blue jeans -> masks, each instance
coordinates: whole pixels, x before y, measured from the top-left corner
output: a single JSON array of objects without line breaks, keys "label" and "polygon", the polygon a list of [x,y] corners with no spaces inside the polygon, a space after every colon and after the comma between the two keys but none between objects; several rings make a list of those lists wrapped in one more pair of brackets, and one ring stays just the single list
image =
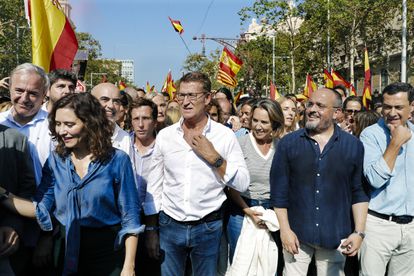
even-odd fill
[{"label": "blue jeans", "polygon": [[[227,227],[227,234],[229,245],[229,259],[231,264],[234,254],[238,239],[240,235],[243,223],[244,214],[241,208],[232,202],[230,205],[230,214],[229,221]],[[249,207],[256,206],[261,206],[267,209],[271,208],[270,204],[270,200],[259,200],[244,198],[243,199]]]},{"label": "blue jeans", "polygon": [[222,233],[222,220],[216,220],[211,222],[207,222],[196,225],[184,225],[174,220],[163,212],[160,212],[159,216],[160,234],[160,247],[164,255],[164,259],[161,265],[161,274],[167,276],[183,276],[185,272],[185,267],[188,254],[191,260],[193,275],[208,276],[215,276],[217,271],[217,263],[219,252],[220,240]]}]

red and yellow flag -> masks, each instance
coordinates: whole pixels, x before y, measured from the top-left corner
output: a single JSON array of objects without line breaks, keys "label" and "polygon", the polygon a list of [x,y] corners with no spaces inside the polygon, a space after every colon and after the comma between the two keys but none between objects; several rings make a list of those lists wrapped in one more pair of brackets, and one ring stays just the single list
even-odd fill
[{"label": "red and yellow flag", "polygon": [[146,93],[149,93],[154,91],[155,86],[154,85],[152,86],[151,87],[148,80],[146,83],[146,90],[145,88]]},{"label": "red and yellow flag", "polygon": [[240,59],[233,53],[225,47],[224,48],[222,54],[220,58],[219,69],[217,77],[217,81],[223,84],[234,88],[235,87],[237,86],[237,81],[235,77],[241,68],[243,64],[242,60]]},{"label": "red and yellow flag", "polygon": [[183,27],[180,21],[178,20],[174,20],[169,17],[168,17],[175,31],[179,33],[181,35],[184,31]]},{"label": "red and yellow flag", "polygon": [[279,97],[280,99],[280,94],[279,94],[276,86],[271,80],[270,85],[270,90],[269,97],[271,100],[275,100],[276,101]]},{"label": "red and yellow flag", "polygon": [[78,49],[78,43],[74,32],[69,21],[61,9],[57,0],[30,0],[29,7],[29,12],[31,20],[32,32],[32,59],[33,64],[40,66],[47,72],[57,69],[70,69],[74,58]]},{"label": "red and yellow flag", "polygon": [[329,88],[333,88],[334,86],[334,81],[332,75],[327,71],[329,70],[324,69],[324,73],[325,87]]},{"label": "red and yellow flag", "polygon": [[365,48],[364,57],[364,68],[365,76],[363,93],[362,98],[363,104],[366,109],[370,109],[370,104],[372,99],[371,88],[371,73],[367,48]]},{"label": "red and yellow flag", "polygon": [[174,82],[172,78],[171,71],[169,71],[167,75],[166,79],[163,86],[161,90],[162,92],[166,92],[169,94],[170,98],[170,99],[174,99],[175,97],[176,88],[174,84]]},{"label": "red and yellow flag", "polygon": [[350,89],[350,96],[357,96],[356,90],[354,86],[351,84]]},{"label": "red and yellow flag", "polygon": [[348,89],[351,87],[351,83],[347,81],[337,72],[333,70],[332,71],[331,75],[333,79],[333,82],[334,86],[342,85],[343,86]]},{"label": "red and yellow flag", "polygon": [[126,86],[127,87],[125,83],[122,81],[120,81],[118,85],[119,90],[122,90],[120,91],[125,90]]},{"label": "red and yellow flag", "polygon": [[243,91],[241,90],[235,95],[234,100],[234,102],[233,102],[236,107],[237,105],[237,103],[240,98],[240,97],[243,93]]},{"label": "red and yellow flag", "polygon": [[317,86],[315,82],[313,80],[311,75],[307,73],[305,87],[303,93],[303,95],[307,97],[308,98],[310,98],[313,92],[315,92],[317,90]]}]

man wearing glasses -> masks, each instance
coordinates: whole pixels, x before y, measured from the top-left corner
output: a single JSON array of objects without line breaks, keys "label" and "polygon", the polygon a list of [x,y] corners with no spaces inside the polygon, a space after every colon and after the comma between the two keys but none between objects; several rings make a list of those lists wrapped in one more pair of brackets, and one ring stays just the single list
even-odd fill
[{"label": "man wearing glasses", "polygon": [[[333,90],[326,88],[322,88],[313,93],[306,105],[306,123],[305,128],[294,132],[281,139],[277,148],[270,172],[271,202],[275,209],[280,225],[280,232],[284,255],[285,267],[284,275],[307,275],[308,266],[314,255],[316,261],[317,275],[344,275],[345,256],[355,256],[360,248],[364,235],[368,198],[362,189],[362,176],[363,148],[362,144],[358,139],[343,131],[334,122],[337,113],[341,107],[341,96]],[[352,228],[351,209],[353,216],[354,228]]]},{"label": "man wearing glasses", "polygon": [[176,96],[181,108],[182,116],[180,121],[160,131],[157,137],[148,179],[147,194],[144,206],[144,210],[147,217],[146,235],[149,242],[149,255],[162,260],[161,269],[162,275],[184,275],[187,255],[190,256],[194,275],[216,275],[217,264],[220,240],[222,235],[222,205],[226,198],[224,187],[228,186],[241,192],[247,189],[249,182],[249,176],[241,149],[232,131],[228,128],[211,120],[205,110],[211,99],[210,91],[212,86],[209,79],[204,73],[194,72],[185,75],[181,78],[179,88]]}]

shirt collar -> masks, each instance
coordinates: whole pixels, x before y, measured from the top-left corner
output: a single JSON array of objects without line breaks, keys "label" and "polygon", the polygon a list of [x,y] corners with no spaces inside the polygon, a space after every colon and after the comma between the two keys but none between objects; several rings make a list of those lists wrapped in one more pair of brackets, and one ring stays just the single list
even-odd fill
[{"label": "shirt collar", "polygon": [[[388,127],[385,122],[385,119],[384,118],[380,118],[378,121],[378,125],[382,128],[388,133],[390,133],[390,131]],[[407,125],[410,130],[414,132],[414,124],[409,121],[407,121]]]},{"label": "shirt collar", "polygon": [[[336,124],[334,124],[334,131],[332,136],[329,140],[333,139],[334,140],[338,140],[340,137],[341,132],[341,128]],[[302,133],[299,135],[302,137],[309,138],[307,139],[312,139],[309,134],[308,130],[305,128],[301,129]]]},{"label": "shirt collar", "polygon": [[15,120],[12,113],[13,113],[14,109],[13,106],[11,109],[7,111],[6,118],[7,120],[20,127],[32,125],[39,121],[47,120],[48,114],[45,110],[41,109],[40,109],[32,119],[31,121],[24,125],[22,125],[15,121]]},{"label": "shirt collar", "polygon": [[[209,115],[207,115],[208,120],[207,121],[206,125],[204,127],[202,134],[205,135],[206,135],[207,132],[210,132],[211,128],[212,121]],[[177,131],[183,133],[183,129],[182,126],[184,122],[184,118],[182,117],[181,117],[177,125]]]}]

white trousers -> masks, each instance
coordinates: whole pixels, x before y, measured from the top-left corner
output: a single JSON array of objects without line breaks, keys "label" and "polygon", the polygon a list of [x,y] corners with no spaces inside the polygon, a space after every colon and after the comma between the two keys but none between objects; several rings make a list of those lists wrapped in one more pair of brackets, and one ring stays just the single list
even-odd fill
[{"label": "white trousers", "polygon": [[366,236],[360,250],[360,261],[361,265],[360,276],[380,276],[385,275],[386,268],[388,263],[388,276],[399,276],[414,275],[414,221],[408,224],[398,224],[394,222],[385,220],[368,214],[366,225]]},{"label": "white trousers", "polygon": [[338,250],[334,249],[328,249],[307,245],[309,244],[300,243],[299,254],[293,255],[284,250],[283,251],[285,266],[283,273],[284,276],[307,276],[308,267],[314,254],[315,255],[316,267],[318,276],[344,276],[344,269],[345,261],[346,257]]}]

